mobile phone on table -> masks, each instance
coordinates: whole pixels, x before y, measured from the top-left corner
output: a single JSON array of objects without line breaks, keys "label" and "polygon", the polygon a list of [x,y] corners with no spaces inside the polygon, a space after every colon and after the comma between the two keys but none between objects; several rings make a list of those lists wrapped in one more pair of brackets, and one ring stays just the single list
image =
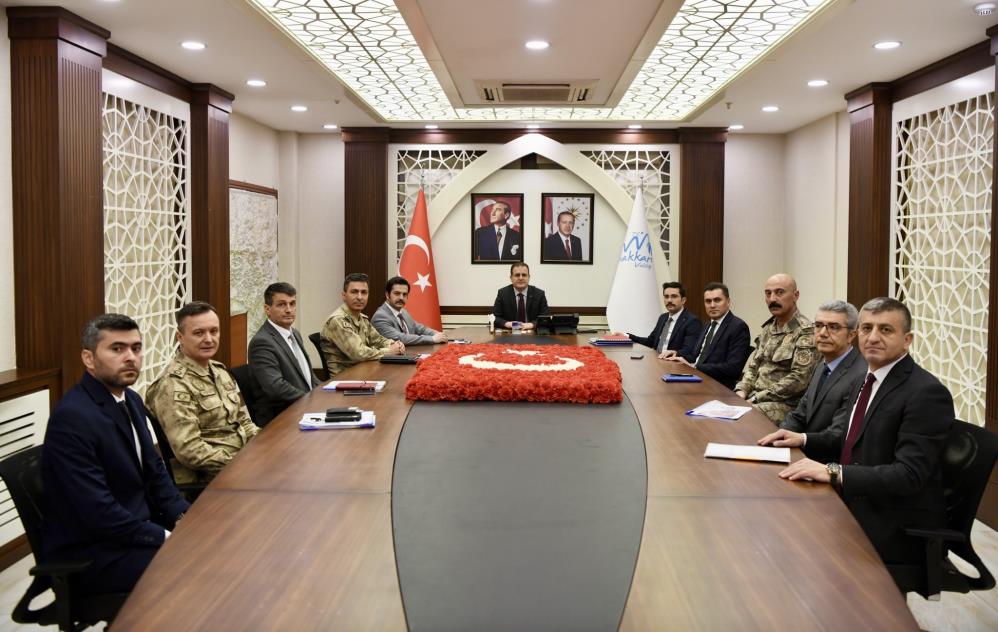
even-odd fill
[{"label": "mobile phone on table", "polygon": [[635,360],[641,359],[643,358],[643,354],[633,353],[630,355],[630,359]]}]

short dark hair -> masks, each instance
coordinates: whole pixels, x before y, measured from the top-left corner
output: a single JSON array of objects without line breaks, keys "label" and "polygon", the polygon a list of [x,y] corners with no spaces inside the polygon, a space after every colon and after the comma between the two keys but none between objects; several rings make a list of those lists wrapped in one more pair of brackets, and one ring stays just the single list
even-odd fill
[{"label": "short dark hair", "polygon": [[709,282],[704,288],[704,293],[720,289],[723,293],[726,298],[730,298],[729,293],[729,289],[725,284],[718,282]]},{"label": "short dark hair", "polygon": [[291,296],[296,296],[297,290],[290,283],[284,282],[277,282],[272,284],[271,284],[265,289],[264,296],[265,304],[269,306],[273,305],[273,298],[275,294],[279,293]]},{"label": "short dark hair", "polygon": [[394,276],[387,281],[385,288],[385,293],[390,294],[394,285],[404,285],[408,291],[410,287],[409,283],[404,277],[398,276]]},{"label": "short dark hair", "polygon": [[198,315],[209,312],[214,312],[217,316],[217,310],[209,303],[201,301],[193,301],[183,306],[176,314],[177,327],[182,330],[183,322],[189,317]]},{"label": "short dark hair", "polygon": [[663,292],[667,289],[678,289],[679,293],[682,298],[686,298],[687,295],[684,286],[680,282],[676,281],[674,282],[667,282],[663,283],[662,288]]},{"label": "short dark hair", "polygon": [[506,209],[505,213],[507,214],[511,214],[511,206],[509,203],[500,200],[493,203],[493,207],[497,204],[502,204],[505,208]]},{"label": "short dark hair", "polygon": [[350,283],[357,282],[362,282],[366,284],[370,285],[369,280],[369,276],[364,273],[349,273],[345,278],[343,284],[343,291],[347,290]]},{"label": "short dark hair", "polygon": [[523,262],[516,262],[511,265],[510,270],[510,276],[512,276],[516,267],[523,267],[527,268],[528,275],[530,271],[529,265]]},{"label": "short dark hair", "polygon": [[912,319],[910,311],[905,304],[896,299],[888,297],[879,297],[867,301],[862,307],[860,312],[866,311],[871,313],[894,312],[901,312],[903,317],[903,321],[902,325],[904,334],[910,332],[912,328]]},{"label": "short dark hair", "polygon": [[107,313],[96,317],[86,323],[83,329],[81,338],[82,348],[90,351],[95,352],[101,336],[101,332],[108,330],[115,331],[130,331],[139,329],[138,324],[131,318],[125,315],[114,313]]},{"label": "short dark hair", "polygon": [[560,222],[561,215],[568,215],[572,217],[573,221],[577,219],[574,213],[566,210],[567,211],[562,211],[558,213],[556,222]]}]

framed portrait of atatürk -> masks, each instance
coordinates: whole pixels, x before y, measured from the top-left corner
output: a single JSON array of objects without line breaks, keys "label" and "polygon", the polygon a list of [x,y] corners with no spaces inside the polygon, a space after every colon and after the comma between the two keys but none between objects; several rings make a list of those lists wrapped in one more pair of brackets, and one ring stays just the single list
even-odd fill
[{"label": "framed portrait of atat\u00fcrk", "polygon": [[514,262],[523,262],[523,195],[508,193],[495,194],[485,193],[472,193],[471,197],[472,225],[472,264],[510,264]]},{"label": "framed portrait of atat\u00fcrk", "polygon": [[594,210],[594,194],[574,193],[542,193],[541,235],[541,263],[560,264],[593,264]]}]

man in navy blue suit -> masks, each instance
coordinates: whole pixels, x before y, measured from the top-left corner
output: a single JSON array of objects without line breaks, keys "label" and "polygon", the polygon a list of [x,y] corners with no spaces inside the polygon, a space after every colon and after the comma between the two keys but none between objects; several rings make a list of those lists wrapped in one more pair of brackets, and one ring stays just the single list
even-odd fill
[{"label": "man in navy blue suit", "polygon": [[42,470],[44,489],[44,516],[41,559],[85,559],[93,562],[82,574],[78,590],[88,593],[129,592],[189,506],[175,487],[153,445],[146,421],[147,412],[139,395],[127,387],[136,382],[142,365],[142,342],[137,323],[127,316],[107,313],[89,322],[84,329],[82,359],[86,369],[83,379],[70,390],[57,405],[48,422],[42,454]]},{"label": "man in navy blue suit", "polygon": [[681,363],[701,371],[728,388],[733,389],[741,374],[750,352],[750,336],[747,324],[730,311],[730,298],[727,286],[721,283],[713,282],[706,285],[704,291],[704,299],[705,309],[709,318],[693,349],[682,353],[667,349],[659,358]]},{"label": "man in navy blue suit", "polygon": [[670,350],[679,355],[691,354],[702,331],[702,325],[696,317],[685,309],[686,299],[686,290],[680,282],[667,282],[662,285],[666,312],[661,315],[651,333],[646,337],[628,333],[629,338],[634,342],[651,348],[663,354]]},{"label": "man in navy blue suit", "polygon": [[510,206],[506,202],[497,201],[492,206],[490,212],[490,225],[476,229],[475,234],[476,245],[475,254],[476,260],[485,261],[522,261],[523,257],[521,237],[520,233],[509,226],[508,222],[511,216]]}]

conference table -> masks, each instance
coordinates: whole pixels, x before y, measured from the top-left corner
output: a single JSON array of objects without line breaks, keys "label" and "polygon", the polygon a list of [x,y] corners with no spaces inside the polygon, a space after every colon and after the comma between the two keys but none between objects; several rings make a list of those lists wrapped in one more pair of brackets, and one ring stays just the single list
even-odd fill
[{"label": "conference table", "polygon": [[[587,436],[558,451],[549,448],[573,421],[551,422],[535,414],[546,404],[474,403],[477,432],[495,433],[474,448],[459,426],[440,426],[448,444],[424,459],[419,450],[434,450],[432,434],[420,442],[411,436],[419,410],[422,428],[440,422],[432,407],[464,405],[406,401],[403,391],[416,366],[361,363],[336,378],[387,381],[383,393],[360,398],[318,388],[273,420],[202,493],[155,558],[112,625],[121,630],[331,630],[462,629],[787,630],[815,629],[912,630],[919,628],[874,549],[837,494],[827,485],[781,480],[779,464],[703,458],[707,443],[752,444],[774,426],[754,409],[735,422],[690,418],[685,412],[711,399],[742,405],[744,401],[705,375],[702,383],[664,383],[659,377],[677,366],[638,346],[601,350],[621,367],[625,401],[614,405],[557,404],[594,414],[612,409],[636,417],[639,457],[633,464],[588,458],[579,468],[568,462],[584,454],[616,454],[605,449],[633,449],[627,422],[587,425]],[[596,525],[627,513],[625,498],[588,488],[601,486],[600,477],[637,471],[628,486],[637,488],[641,505],[632,549],[626,533],[602,532],[597,537],[621,540],[620,554],[597,545],[555,560],[505,560],[466,549],[429,555],[421,548],[434,529],[413,529],[412,524],[440,524],[440,530],[460,528],[461,538],[493,537],[495,517],[477,521],[448,514],[435,504],[456,491],[466,498],[485,496],[472,487],[492,485],[489,497],[515,509],[533,502],[543,511],[564,512],[572,519],[529,526],[537,532],[525,546],[533,558],[544,553],[528,546],[578,539],[579,515],[598,515]],[[494,473],[476,474],[476,460],[539,472],[526,455],[539,444],[572,473],[546,486],[538,501],[525,486],[504,492]],[[305,413],[354,404],[376,412],[375,429],[300,431],[297,422]],[[578,572],[573,559],[609,561],[626,570],[619,608],[603,606],[594,592],[603,572]],[[593,597],[558,593],[549,583],[561,565],[566,585],[585,584]],[[516,598],[466,587],[468,573],[512,593]],[[465,328],[448,333],[477,342],[494,340],[485,328]],[[575,608],[607,608],[606,616],[589,619],[572,618]],[[531,595],[550,593],[566,602],[553,611],[544,599],[529,603]],[[590,335],[554,336],[560,344],[586,345]],[[449,488],[436,496],[413,489],[423,481]],[[425,510],[400,503],[403,497],[431,503]],[[502,573],[515,566],[529,575],[510,579]],[[500,442],[502,459],[480,451]],[[451,477],[446,467],[461,467],[466,475]],[[517,343],[516,336],[495,336],[497,342]],[[547,619],[527,616],[548,607]],[[608,510],[581,505],[618,503]],[[563,491],[570,500],[542,496]],[[516,434],[500,434],[517,423]],[[502,549],[514,559],[519,549]]]}]

